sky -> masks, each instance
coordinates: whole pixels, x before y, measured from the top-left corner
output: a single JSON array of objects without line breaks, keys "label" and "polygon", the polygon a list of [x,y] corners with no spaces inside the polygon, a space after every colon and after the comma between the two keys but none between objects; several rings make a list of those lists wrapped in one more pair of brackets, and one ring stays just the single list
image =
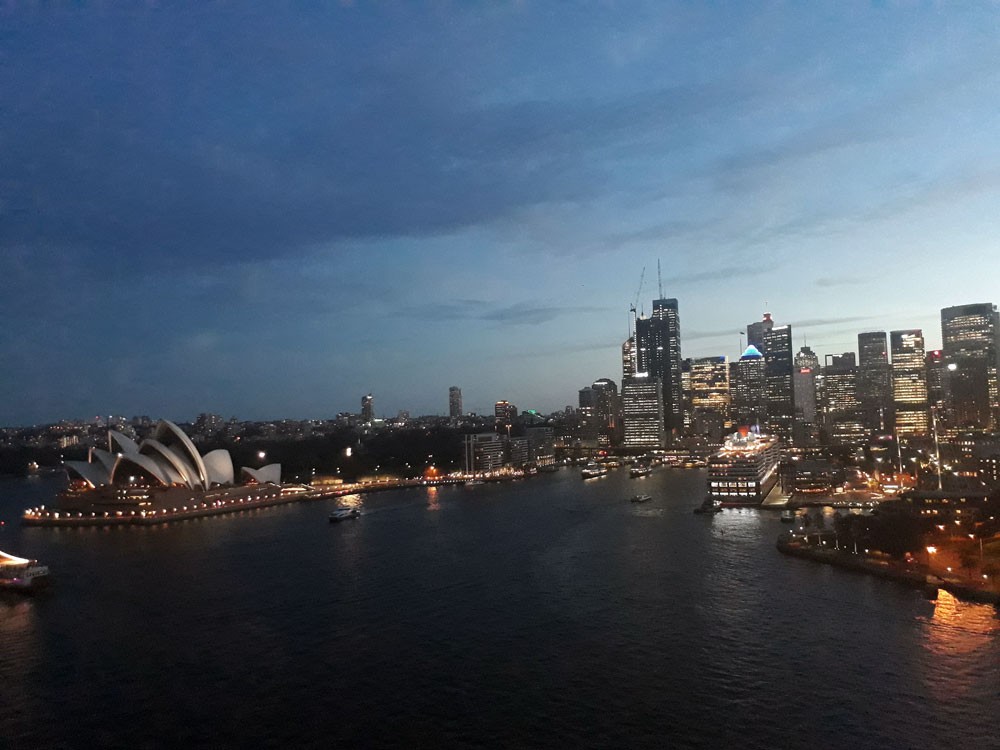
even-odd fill
[{"label": "sky", "polygon": [[466,411],[490,412],[498,399],[546,412],[576,403],[577,391],[599,377],[619,378],[631,303],[648,312],[658,294],[679,299],[683,356],[739,355],[740,331],[767,311],[820,355],[855,350],[858,331],[923,328],[929,349],[939,347],[941,307],[1000,300],[1000,5],[993,3],[416,2],[412,3],[227,2],[180,4],[90,2],[64,6],[7,0],[0,13],[0,425],[28,425],[111,414],[189,420],[204,411],[246,419],[331,418],[373,392],[377,415],[447,413],[449,385],[462,387]]}]

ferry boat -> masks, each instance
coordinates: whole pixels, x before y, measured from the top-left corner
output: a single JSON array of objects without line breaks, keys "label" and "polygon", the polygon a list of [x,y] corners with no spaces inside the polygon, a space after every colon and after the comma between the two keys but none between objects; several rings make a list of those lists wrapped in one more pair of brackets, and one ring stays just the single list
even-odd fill
[{"label": "ferry boat", "polygon": [[50,583],[49,568],[33,560],[13,556],[0,551],[0,590],[10,590],[28,592],[42,588]]},{"label": "ferry boat", "polygon": [[644,503],[648,502],[652,500],[651,496],[647,494],[640,494],[634,496],[630,498],[630,502],[635,503]]},{"label": "ferry boat", "polygon": [[707,500],[724,507],[760,505],[778,481],[778,466],[779,458],[777,437],[755,433],[744,427],[726,439],[722,449],[708,459]]},{"label": "ferry boat", "polygon": [[345,520],[358,518],[361,514],[358,508],[353,507],[351,508],[338,508],[331,512],[329,516],[329,521],[332,523],[336,523]]},{"label": "ferry boat", "polygon": [[595,462],[589,462],[581,471],[581,476],[586,479],[603,476],[608,473],[608,469],[604,466]]},{"label": "ferry boat", "polygon": [[642,464],[636,464],[630,468],[630,476],[634,478],[646,476],[652,473],[652,469],[650,466]]}]

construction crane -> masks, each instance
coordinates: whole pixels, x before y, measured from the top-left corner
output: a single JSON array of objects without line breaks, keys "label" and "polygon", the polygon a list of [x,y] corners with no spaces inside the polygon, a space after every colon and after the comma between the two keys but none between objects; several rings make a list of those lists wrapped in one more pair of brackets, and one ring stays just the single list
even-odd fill
[{"label": "construction crane", "polygon": [[629,309],[629,338],[631,338],[633,333],[633,322],[636,316],[637,309],[642,291],[646,267],[643,266],[637,291],[633,302]]}]

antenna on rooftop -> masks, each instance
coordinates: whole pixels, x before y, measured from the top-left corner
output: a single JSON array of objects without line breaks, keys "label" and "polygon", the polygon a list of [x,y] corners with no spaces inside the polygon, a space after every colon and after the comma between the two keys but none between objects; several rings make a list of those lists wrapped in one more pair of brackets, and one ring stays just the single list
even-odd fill
[{"label": "antenna on rooftop", "polygon": [[657,268],[658,290],[658,299],[663,299],[662,284],[661,269],[660,262],[660,258],[657,261]]}]

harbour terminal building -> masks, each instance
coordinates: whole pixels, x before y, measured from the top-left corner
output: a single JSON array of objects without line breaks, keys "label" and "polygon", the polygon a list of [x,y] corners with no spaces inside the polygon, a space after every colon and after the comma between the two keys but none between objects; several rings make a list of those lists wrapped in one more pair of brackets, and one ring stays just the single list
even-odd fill
[{"label": "harbour terminal building", "polygon": [[65,466],[70,479],[70,487],[58,497],[58,512],[78,514],[141,513],[162,512],[195,506],[204,507],[241,502],[254,502],[280,490],[281,464],[273,464],[259,468],[243,467],[237,480],[231,456],[227,450],[220,449],[201,455],[189,437],[174,423],[163,419],[158,423],[152,436],[139,444],[118,431],[110,430],[108,434],[108,450],[91,449],[87,461],[66,461]]}]

